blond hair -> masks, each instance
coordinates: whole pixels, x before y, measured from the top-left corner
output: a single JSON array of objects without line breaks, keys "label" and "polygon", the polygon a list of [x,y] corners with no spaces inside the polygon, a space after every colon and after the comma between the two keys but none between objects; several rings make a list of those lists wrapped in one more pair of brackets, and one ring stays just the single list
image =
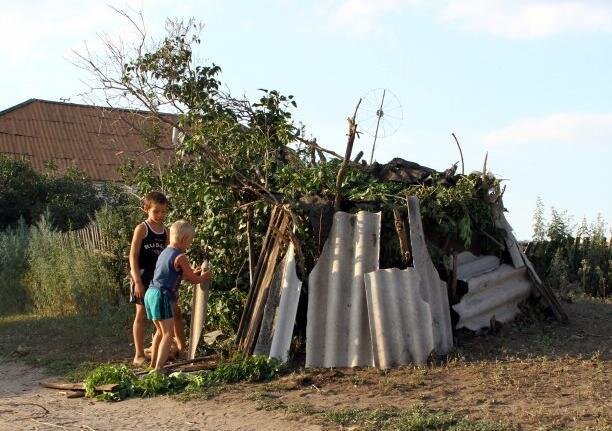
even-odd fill
[{"label": "blond hair", "polygon": [[191,238],[195,235],[195,231],[191,224],[187,221],[183,219],[176,221],[170,226],[169,234],[170,238],[170,242],[178,242],[182,237],[187,236]]}]

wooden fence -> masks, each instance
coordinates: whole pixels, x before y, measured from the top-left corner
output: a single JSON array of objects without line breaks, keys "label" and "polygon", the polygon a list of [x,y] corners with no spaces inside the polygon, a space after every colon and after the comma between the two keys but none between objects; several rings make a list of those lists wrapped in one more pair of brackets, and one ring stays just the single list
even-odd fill
[{"label": "wooden fence", "polygon": [[110,243],[108,239],[102,232],[98,225],[91,224],[81,229],[75,230],[62,233],[62,241],[67,245],[73,245],[81,247],[90,251],[105,251],[110,249]]}]

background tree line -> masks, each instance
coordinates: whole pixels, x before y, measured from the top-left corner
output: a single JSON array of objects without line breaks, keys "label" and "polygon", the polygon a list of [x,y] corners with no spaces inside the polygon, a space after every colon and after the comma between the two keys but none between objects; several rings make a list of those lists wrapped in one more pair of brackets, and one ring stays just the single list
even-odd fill
[{"label": "background tree line", "polygon": [[583,292],[589,295],[605,297],[610,295],[612,280],[612,239],[606,236],[607,225],[600,213],[595,221],[590,223],[584,218],[578,226],[574,226],[571,218],[566,212],[551,208],[550,218],[547,223],[544,214],[544,205],[541,198],[537,198],[533,221],[534,234],[532,241],[527,246],[527,253],[529,257],[535,264],[543,279],[561,294],[567,296],[572,284],[577,284]]}]

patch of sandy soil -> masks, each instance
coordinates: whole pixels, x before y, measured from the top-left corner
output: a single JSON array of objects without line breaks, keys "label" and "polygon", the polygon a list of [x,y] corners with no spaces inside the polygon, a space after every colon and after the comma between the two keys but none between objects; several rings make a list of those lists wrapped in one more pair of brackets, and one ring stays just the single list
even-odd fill
[{"label": "patch of sandy soil", "polygon": [[367,369],[298,370],[269,383],[231,385],[211,400],[195,400],[184,402],[168,397],[132,399],[117,403],[107,403],[84,399],[68,399],[59,391],[41,388],[38,382],[48,378],[37,369],[13,362],[0,363],[0,430],[7,430],[256,430],[301,430],[337,429],[330,425],[322,426],[315,413],[344,408],[376,409],[382,407],[410,408],[421,404],[432,410],[450,412],[473,419],[507,422],[522,430],[552,429],[556,427],[612,429],[612,304],[580,299],[572,304],[564,304],[570,318],[569,324],[525,316],[497,331],[480,334],[458,333],[456,339],[457,349],[446,361],[422,367],[404,367],[386,371]]}]

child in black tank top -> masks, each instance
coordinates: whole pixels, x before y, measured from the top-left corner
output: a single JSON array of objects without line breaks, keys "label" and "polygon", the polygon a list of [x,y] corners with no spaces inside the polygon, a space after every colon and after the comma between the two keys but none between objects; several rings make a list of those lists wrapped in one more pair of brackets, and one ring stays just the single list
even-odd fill
[{"label": "child in black tank top", "polygon": [[151,192],[146,195],[144,201],[144,210],[147,214],[147,219],[135,228],[131,244],[129,257],[131,282],[130,302],[135,304],[136,312],[132,329],[135,351],[133,363],[138,366],[146,361],[144,350],[144,333],[146,322],[146,315],[143,300],[146,290],[152,279],[157,258],[168,242],[168,235],[163,224],[168,206],[168,199],[161,192]]},{"label": "child in black tank top", "polygon": [[[147,220],[143,224],[145,227],[146,233],[141,243],[138,255],[138,263],[140,275],[145,292],[149,285],[153,277],[156,262],[159,255],[163,250],[168,242],[168,235],[166,229],[162,226],[162,232],[156,232]],[[130,297],[130,302],[142,304],[142,297],[135,297],[133,287]],[[134,283],[131,284],[134,288]]]}]

